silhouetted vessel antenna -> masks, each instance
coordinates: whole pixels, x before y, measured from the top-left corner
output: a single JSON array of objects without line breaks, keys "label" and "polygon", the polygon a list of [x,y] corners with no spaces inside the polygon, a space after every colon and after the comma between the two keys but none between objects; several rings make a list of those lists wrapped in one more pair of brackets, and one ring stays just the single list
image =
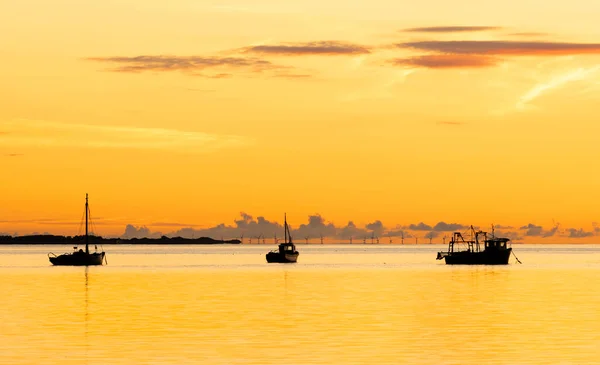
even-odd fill
[{"label": "silhouetted vessel antenna", "polygon": [[88,228],[88,220],[89,210],[88,197],[88,193],[86,193],[85,212],[86,215],[85,220],[85,236],[86,254],[89,254],[89,247]]}]

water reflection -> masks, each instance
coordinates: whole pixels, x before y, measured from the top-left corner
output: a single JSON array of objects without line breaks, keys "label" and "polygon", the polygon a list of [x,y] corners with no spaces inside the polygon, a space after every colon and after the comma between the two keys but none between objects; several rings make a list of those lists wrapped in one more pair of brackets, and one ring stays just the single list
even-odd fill
[{"label": "water reflection", "polygon": [[89,330],[88,326],[89,318],[89,304],[88,293],[89,289],[88,285],[89,267],[85,265],[84,269],[85,281],[85,294],[84,307],[85,311],[84,326],[84,332],[85,354],[85,363],[88,364],[89,352],[89,345],[90,347],[88,336]]},{"label": "water reflection", "polygon": [[220,248],[154,247],[151,255],[113,249],[111,265],[100,267],[51,267],[45,262],[34,266],[39,254],[11,254],[11,267],[0,267],[0,291],[6,294],[1,302],[0,363],[19,364],[255,364],[500,364],[596,363],[600,317],[597,307],[600,295],[592,286],[600,273],[600,249],[571,252],[563,250],[522,250],[525,264],[499,267],[460,267],[435,264],[435,247],[426,249],[380,248],[365,254],[362,247],[328,247],[303,249],[303,262],[293,266],[269,265],[264,262],[264,247],[236,247],[229,251]]}]

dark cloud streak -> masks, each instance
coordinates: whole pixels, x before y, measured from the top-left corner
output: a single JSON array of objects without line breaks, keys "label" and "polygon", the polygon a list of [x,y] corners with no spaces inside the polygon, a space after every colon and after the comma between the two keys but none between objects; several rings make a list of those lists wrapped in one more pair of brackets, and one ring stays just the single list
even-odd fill
[{"label": "dark cloud streak", "polygon": [[423,27],[404,29],[403,32],[411,32],[434,33],[444,33],[467,32],[472,32],[491,31],[495,30],[504,29],[502,27],[490,26],[435,26],[431,27]]},{"label": "dark cloud streak", "polygon": [[150,71],[161,72],[180,71],[190,73],[199,76],[218,78],[229,77],[230,73],[219,72],[215,74],[204,74],[198,72],[208,70],[238,69],[258,73],[269,70],[282,69],[287,67],[275,65],[269,61],[257,58],[233,57],[220,57],[214,56],[210,57],[196,56],[167,56],[163,55],[151,56],[144,55],[132,57],[94,57],[88,58],[85,60],[117,64],[118,66],[109,70],[116,72],[134,73]]},{"label": "dark cloud streak", "polygon": [[273,45],[260,45],[248,47],[242,50],[243,52],[276,55],[293,56],[316,55],[332,56],[333,55],[353,55],[366,54],[370,53],[369,47],[351,43],[335,41],[316,41],[318,42],[294,43],[288,43]]},{"label": "dark cloud streak", "polygon": [[485,56],[462,55],[444,54],[439,55],[425,55],[406,58],[400,58],[394,59],[390,62],[397,66],[412,66],[436,69],[459,68],[475,68],[495,66],[498,60],[494,58]]},{"label": "dark cloud streak", "polygon": [[508,41],[504,40],[494,41],[488,40],[472,41],[460,40],[458,41],[422,41],[402,43],[395,45],[400,48],[406,48],[424,51],[437,52],[448,54],[481,55],[501,55],[524,56],[542,56],[565,55],[600,54],[600,44],[594,43],[576,43],[554,42],[529,41],[525,42],[519,41]]}]

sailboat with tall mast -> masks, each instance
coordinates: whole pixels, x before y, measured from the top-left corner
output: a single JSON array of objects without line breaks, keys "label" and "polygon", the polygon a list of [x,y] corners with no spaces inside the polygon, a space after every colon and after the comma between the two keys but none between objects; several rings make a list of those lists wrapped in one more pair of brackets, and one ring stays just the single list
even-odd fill
[{"label": "sailboat with tall mast", "polygon": [[287,222],[286,216],[284,213],[284,242],[278,245],[278,249],[270,252],[266,254],[266,259],[268,263],[296,263],[300,252],[297,251],[292,239]]},{"label": "sailboat with tall mast", "polygon": [[52,264],[58,266],[79,266],[102,265],[106,260],[105,251],[90,253],[89,248],[89,210],[88,195],[86,192],[85,211],[85,251],[82,249],[77,250],[77,247],[74,247],[74,252],[70,253],[66,253],[58,256],[51,253],[48,254],[49,259]]}]

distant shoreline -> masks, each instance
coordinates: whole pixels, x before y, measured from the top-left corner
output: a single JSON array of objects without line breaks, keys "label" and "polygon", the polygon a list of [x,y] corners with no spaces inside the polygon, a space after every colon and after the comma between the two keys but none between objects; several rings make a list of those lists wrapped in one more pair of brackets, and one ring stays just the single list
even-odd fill
[{"label": "distant shoreline", "polygon": [[[208,237],[190,238],[161,236],[161,238],[105,238],[98,236],[89,236],[89,244],[92,245],[221,245],[242,244],[241,240],[237,239],[223,240],[219,240]],[[0,246],[15,245],[51,245],[80,246],[85,245],[85,236],[36,235],[28,235],[26,236],[0,236]],[[414,246],[447,245],[447,243],[436,242],[432,243],[420,243],[408,242],[402,243],[398,242],[390,243],[351,243],[337,241],[339,242],[328,242],[327,245],[382,246],[394,245],[403,246]],[[511,244],[519,246],[524,244],[535,245],[589,245],[600,244],[600,242],[532,242],[528,243],[520,242],[511,242]],[[305,245],[318,246],[322,244],[316,242],[305,243],[303,242],[297,242],[296,245]],[[276,243],[248,243],[247,241],[246,245],[276,245]]]},{"label": "distant shoreline", "polygon": [[[159,244],[239,244],[242,242],[238,239],[226,240],[218,240],[208,237],[191,238],[175,237],[168,237],[164,236],[160,238],[105,238],[98,236],[88,236],[88,243],[91,245],[116,244],[138,244],[142,245]],[[71,245],[76,246],[85,244],[85,236],[67,236],[45,235],[29,235],[27,236],[0,236],[0,245]]]}]

